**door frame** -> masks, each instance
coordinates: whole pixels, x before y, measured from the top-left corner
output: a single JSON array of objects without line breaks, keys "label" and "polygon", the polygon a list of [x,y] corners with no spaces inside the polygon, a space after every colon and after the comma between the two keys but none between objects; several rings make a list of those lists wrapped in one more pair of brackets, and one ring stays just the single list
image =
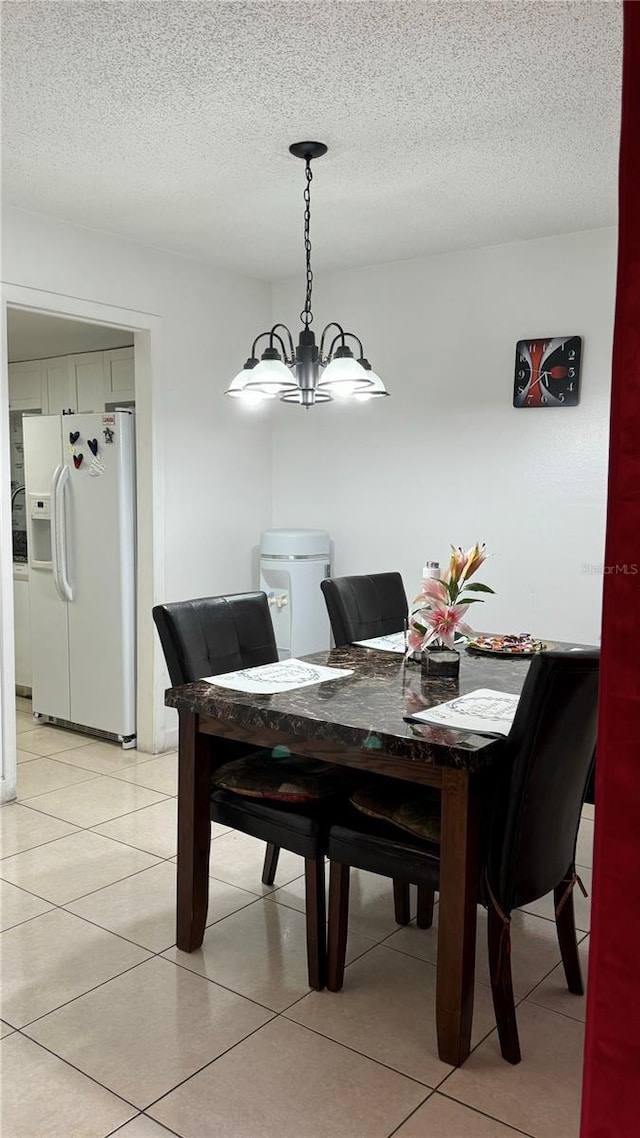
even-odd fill
[{"label": "door frame", "polygon": [[[150,613],[153,605],[164,596],[164,490],[163,429],[153,380],[161,371],[162,320],[161,316],[14,284],[4,284],[1,291],[0,434],[1,484],[10,487],[10,443],[7,336],[7,308],[14,308],[102,325],[130,329],[134,334],[136,417],[136,524],[137,542],[136,613]],[[0,749],[2,756],[0,795],[2,802],[15,798],[16,766],[13,571],[10,495],[3,492],[0,496]],[[163,657],[150,620],[137,620],[136,648],[137,668],[136,692],[137,748],[146,753],[160,753],[172,742],[166,733],[163,696],[165,678]]]}]

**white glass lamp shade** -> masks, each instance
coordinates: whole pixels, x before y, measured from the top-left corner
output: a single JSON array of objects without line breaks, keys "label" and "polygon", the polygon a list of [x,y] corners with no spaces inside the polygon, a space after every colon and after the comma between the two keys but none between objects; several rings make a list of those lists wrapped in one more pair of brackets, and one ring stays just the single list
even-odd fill
[{"label": "white glass lamp shade", "polygon": [[246,386],[249,391],[259,393],[266,397],[275,397],[295,387],[291,372],[281,360],[262,359],[249,373],[249,380]]},{"label": "white glass lamp shade", "polygon": [[247,383],[254,376],[255,369],[245,367],[235,376],[225,394],[231,397],[241,399],[247,403],[257,403],[262,401],[266,396],[255,390],[247,389]]},{"label": "white glass lamp shade", "polygon": [[365,401],[376,398],[384,397],[388,397],[389,394],[385,387],[383,382],[377,374],[371,370],[365,372],[371,383],[371,385],[368,389],[355,392],[353,397],[360,401]]},{"label": "white glass lamp shade", "polygon": [[348,397],[360,391],[367,391],[371,385],[369,378],[370,374],[352,357],[334,358],[326,367],[318,384],[318,388],[327,390],[337,397]]}]

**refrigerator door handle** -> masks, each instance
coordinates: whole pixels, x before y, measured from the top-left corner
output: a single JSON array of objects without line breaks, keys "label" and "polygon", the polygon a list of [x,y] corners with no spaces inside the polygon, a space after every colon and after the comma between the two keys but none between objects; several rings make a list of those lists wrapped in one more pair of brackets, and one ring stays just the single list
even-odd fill
[{"label": "refrigerator door handle", "polygon": [[58,492],[58,484],[63,467],[59,464],[55,470],[52,478],[51,491],[51,516],[50,520],[51,530],[51,552],[52,572],[54,584],[60,598],[64,601],[66,600],[63,590],[60,576],[59,559],[58,514],[57,508]]},{"label": "refrigerator door handle", "polygon": [[65,495],[65,487],[69,479],[69,467],[64,464],[59,478],[56,490],[56,510],[59,511],[56,521],[56,527],[59,537],[60,544],[59,551],[59,569],[61,584],[65,598],[68,602],[73,602],[73,592],[68,577],[66,531],[66,527],[64,507]]},{"label": "refrigerator door handle", "polygon": [[66,484],[69,478],[69,468],[65,465],[58,469],[54,475],[53,486],[53,518],[52,551],[55,550],[54,561],[54,578],[57,590],[62,599],[69,602],[73,601],[73,593],[68,577],[64,505]]}]

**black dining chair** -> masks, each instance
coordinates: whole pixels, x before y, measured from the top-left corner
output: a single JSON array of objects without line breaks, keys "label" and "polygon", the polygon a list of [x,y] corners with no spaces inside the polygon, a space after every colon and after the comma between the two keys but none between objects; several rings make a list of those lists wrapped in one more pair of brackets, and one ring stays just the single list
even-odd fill
[{"label": "black dining chair", "polygon": [[[558,940],[569,992],[583,994],[574,918],[575,850],[582,806],[595,752],[599,651],[548,651],[532,659],[511,730],[498,763],[490,800],[478,880],[479,899],[488,908],[488,952],[491,987],[502,1056],[515,1065],[521,1058],[512,985],[510,924],[512,911],[553,892]],[[427,789],[408,788],[397,780],[381,780],[352,794],[348,816],[329,830],[328,853],[330,864],[328,987],[335,992],[343,986],[346,947],[350,866],[354,866],[418,885],[418,892],[428,899],[439,886],[439,800]]]},{"label": "black dining chair", "polygon": [[[408,618],[408,605],[402,578],[398,571],[366,575],[356,575],[324,579],[321,584],[336,647],[406,630]],[[395,920],[400,924],[408,924],[410,920],[410,886],[402,880],[393,880]],[[422,926],[427,918],[422,896],[418,916]]]},{"label": "black dining chair", "polygon": [[[212,789],[210,807],[210,819],[268,842],[263,882],[272,885],[279,848],[285,848],[305,858],[306,911],[309,982],[312,988],[322,989],[326,973],[326,930],[324,860],[328,824],[325,807],[341,791],[344,795],[348,772],[329,764],[285,754],[278,756],[268,750],[233,740],[211,737]],[[230,671],[276,662],[278,655],[266,594],[257,592],[197,599],[157,606],[152,610],[173,686],[177,686]]]},{"label": "black dining chair", "polygon": [[401,631],[407,627],[408,605],[401,575],[397,572],[328,578],[320,583],[327,608],[334,641],[337,647],[354,642]]}]

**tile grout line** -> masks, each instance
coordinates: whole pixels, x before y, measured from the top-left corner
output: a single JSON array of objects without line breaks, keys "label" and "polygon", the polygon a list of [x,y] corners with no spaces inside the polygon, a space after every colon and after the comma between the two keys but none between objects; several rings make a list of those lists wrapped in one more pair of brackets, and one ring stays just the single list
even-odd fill
[{"label": "tile grout line", "polygon": [[456,1103],[458,1105],[465,1106],[469,1109],[482,1116],[497,1122],[502,1125],[515,1131],[515,1133],[523,1135],[526,1138],[534,1138],[536,1137],[514,1125],[487,1113],[479,1108],[470,1106],[469,1104],[455,1098],[451,1095],[439,1090],[436,1093],[440,1094],[449,1101]]},{"label": "tile grout line", "polygon": [[433,1095],[437,1093],[435,1089],[429,1091],[429,1094],[403,1119],[387,1136],[387,1138],[391,1138],[418,1112]]},{"label": "tile grout line", "polygon": [[[385,1069],[386,1070],[407,1080],[422,1088],[432,1092],[438,1089],[430,1084],[422,1081],[415,1076],[404,1072],[379,1059],[374,1058],[341,1040],[337,1040],[312,1026],[287,1017],[288,1008],[277,1014],[278,1018],[284,1019],[289,1023],[302,1028],[323,1039]],[[444,1077],[448,1078],[457,1068],[454,1068]]]},{"label": "tile grout line", "polygon": [[166,1130],[168,1135],[173,1135],[177,1138],[184,1138],[184,1136],[179,1135],[178,1132],[167,1126],[163,1123],[161,1123],[147,1115],[144,1110],[138,1113],[134,1118],[127,1121],[119,1126],[114,1130],[109,1132],[104,1138],[117,1138],[118,1134],[121,1134],[125,1127],[129,1126],[133,1122],[140,1118],[147,1119],[162,1129]]},{"label": "tile grout line", "polygon": [[[250,1032],[235,1043],[226,1048],[218,1055],[213,1059],[204,1064],[182,1080],[169,1090],[165,1092],[142,1109],[144,1112],[148,1111],[188,1082],[236,1048],[273,1022],[278,1018],[278,1013],[272,1013],[271,1018],[264,1023],[251,1030]],[[157,1121],[153,1116],[149,1116],[154,1122]]]},{"label": "tile grout line", "polygon": [[[95,823],[91,826],[83,826],[81,825],[77,828],[87,831],[92,831],[98,826],[104,825],[141,812],[165,801],[172,800],[177,796],[163,795],[155,802],[148,803],[144,806],[133,809]],[[70,825],[79,825],[76,823],[70,822],[66,819],[50,813],[35,806],[29,807],[37,813],[66,823]],[[81,783],[71,784],[74,786],[88,785],[100,778],[110,776],[97,776],[96,779],[85,780]],[[33,802],[34,798],[43,796],[34,796],[30,799],[25,801]],[[59,789],[68,791],[71,787]],[[58,793],[56,792],[44,792],[47,793]],[[161,792],[151,792],[159,794]]]}]

